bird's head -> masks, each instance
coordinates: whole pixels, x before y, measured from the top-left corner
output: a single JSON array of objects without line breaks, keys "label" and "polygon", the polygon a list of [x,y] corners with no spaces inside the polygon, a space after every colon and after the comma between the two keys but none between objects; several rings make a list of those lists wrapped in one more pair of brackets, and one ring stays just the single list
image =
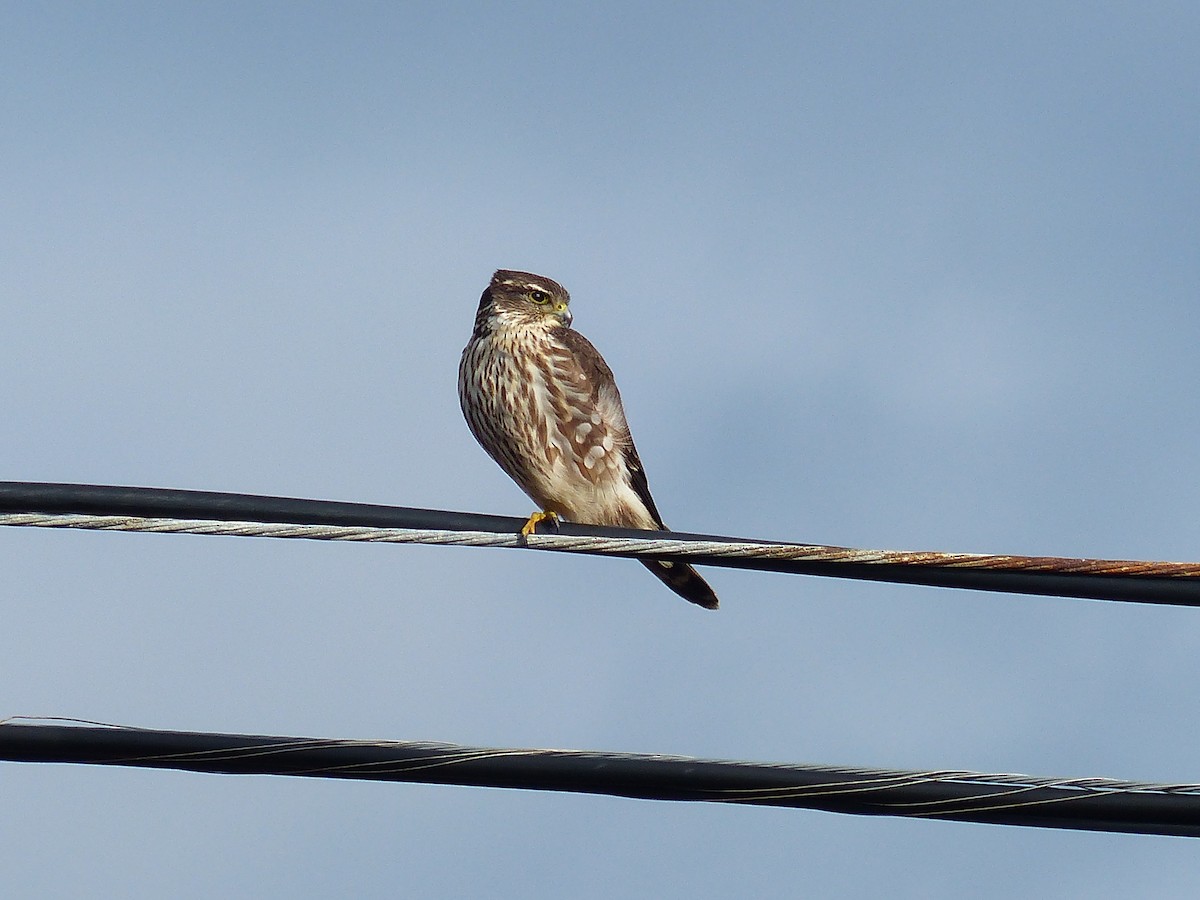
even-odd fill
[{"label": "bird's head", "polygon": [[569,308],[570,296],[562,286],[552,279],[527,272],[499,270],[493,276],[488,288],[484,291],[479,308],[479,315],[489,317],[495,315],[518,323],[533,324],[559,324],[568,328],[572,321],[572,314]]}]

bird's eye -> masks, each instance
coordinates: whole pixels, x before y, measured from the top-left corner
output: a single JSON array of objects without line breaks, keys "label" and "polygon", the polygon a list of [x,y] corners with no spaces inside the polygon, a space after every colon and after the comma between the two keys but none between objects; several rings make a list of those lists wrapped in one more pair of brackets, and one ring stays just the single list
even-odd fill
[{"label": "bird's eye", "polygon": [[548,303],[550,299],[550,296],[547,292],[539,290],[532,290],[528,296],[533,303],[540,305]]}]

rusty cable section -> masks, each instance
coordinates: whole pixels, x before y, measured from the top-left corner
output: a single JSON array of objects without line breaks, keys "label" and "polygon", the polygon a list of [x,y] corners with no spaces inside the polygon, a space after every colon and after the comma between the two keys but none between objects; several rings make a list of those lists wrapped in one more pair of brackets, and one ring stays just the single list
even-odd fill
[{"label": "rusty cable section", "polygon": [[520,536],[523,519],[454,512],[300,499],[147,488],[0,482],[0,525],[102,530],[514,548],[685,561],[701,564],[790,573],[1007,592],[1180,605],[1200,605],[1200,563],[1065,558],[966,553],[863,550],[834,546],[756,541],[718,536],[627,530],[563,523],[556,532]]},{"label": "rusty cable section", "polygon": [[802,560],[873,565],[926,566],[931,567],[1070,574],[1149,576],[1184,578],[1200,578],[1200,563],[1006,555],[926,551],[878,551],[818,545],[769,544],[764,545],[743,544],[730,554],[719,549],[705,550],[706,555],[774,559]]}]

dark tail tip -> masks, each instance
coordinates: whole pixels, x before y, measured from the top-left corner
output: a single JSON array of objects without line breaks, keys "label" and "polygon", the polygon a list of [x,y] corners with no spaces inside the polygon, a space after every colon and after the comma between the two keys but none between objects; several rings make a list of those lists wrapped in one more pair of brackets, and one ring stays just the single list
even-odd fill
[{"label": "dark tail tip", "polygon": [[708,584],[692,566],[684,563],[651,561],[642,561],[646,567],[676,593],[688,601],[708,609],[717,609],[719,604],[718,598]]}]

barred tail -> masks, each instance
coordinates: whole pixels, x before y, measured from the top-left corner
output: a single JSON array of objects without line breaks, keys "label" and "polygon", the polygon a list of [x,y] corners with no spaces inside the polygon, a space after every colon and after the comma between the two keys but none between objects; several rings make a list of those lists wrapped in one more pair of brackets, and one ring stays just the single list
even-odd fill
[{"label": "barred tail", "polygon": [[718,609],[718,598],[708,584],[691,565],[677,562],[664,562],[644,560],[643,564],[657,577],[684,599],[707,609]]}]

